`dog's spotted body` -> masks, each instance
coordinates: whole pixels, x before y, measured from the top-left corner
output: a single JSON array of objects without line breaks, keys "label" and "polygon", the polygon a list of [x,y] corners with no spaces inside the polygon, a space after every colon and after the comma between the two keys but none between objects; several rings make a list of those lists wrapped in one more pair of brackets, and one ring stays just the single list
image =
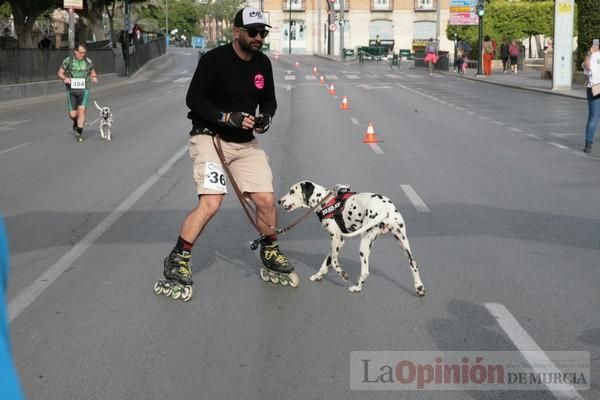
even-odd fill
[{"label": "dog's spotted body", "polygon": [[94,100],[95,107],[100,111],[100,119],[99,121],[101,138],[108,141],[111,141],[111,133],[112,129],[113,119],[112,113],[110,107],[106,106],[101,106]]},{"label": "dog's spotted body", "polygon": [[391,232],[399,242],[408,259],[413,276],[415,289],[417,296],[421,297],[425,295],[425,289],[421,281],[417,264],[412,255],[406,233],[405,223],[402,216],[390,199],[379,194],[371,193],[356,193],[346,198],[340,213],[336,219],[323,217],[324,199],[331,197],[331,193],[325,188],[310,181],[301,181],[291,186],[290,191],[277,202],[288,212],[300,208],[315,208],[315,212],[321,217],[321,222],[325,230],[329,232],[331,238],[330,247],[330,252],[323,262],[318,272],[310,277],[310,281],[320,281],[327,273],[331,265],[339,276],[347,281],[348,275],[341,267],[338,260],[338,255],[344,243],[344,237],[350,237],[361,235],[360,250],[361,272],[357,284],[348,288],[352,292],[360,292],[369,274],[369,256],[374,241],[382,234]]}]

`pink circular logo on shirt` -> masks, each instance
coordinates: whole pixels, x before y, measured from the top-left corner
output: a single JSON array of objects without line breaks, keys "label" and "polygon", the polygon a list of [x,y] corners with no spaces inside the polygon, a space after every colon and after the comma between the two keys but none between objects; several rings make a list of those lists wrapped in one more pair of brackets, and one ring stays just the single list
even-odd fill
[{"label": "pink circular logo on shirt", "polygon": [[262,74],[258,74],[254,77],[254,81],[256,88],[261,89],[263,89],[265,84],[264,77]]}]

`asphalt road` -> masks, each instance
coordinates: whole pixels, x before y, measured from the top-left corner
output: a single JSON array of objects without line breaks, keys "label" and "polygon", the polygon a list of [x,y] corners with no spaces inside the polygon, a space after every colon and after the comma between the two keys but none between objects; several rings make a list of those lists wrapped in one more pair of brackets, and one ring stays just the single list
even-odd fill
[{"label": "asphalt road", "polygon": [[[438,74],[430,77],[420,70],[391,71],[386,64],[344,65],[312,56],[273,57],[279,107],[271,130],[259,140],[270,156],[278,196],[298,180],[309,179],[326,186],[347,182],[356,191],[378,192],[389,196],[402,212],[427,295],[416,298],[408,264],[395,241],[386,235],[375,243],[371,257],[372,272],[361,294],[348,293],[349,286],[332,273],[321,283],[307,281],[319,267],[328,249],[328,236],[312,217],[280,239],[283,251],[290,257],[302,281],[297,290],[262,282],[258,276],[260,261],[246,244],[256,236],[233,195],[228,195],[218,216],[212,221],[194,247],[194,297],[188,304],[153,295],[152,283],[162,275],[162,260],[172,248],[182,220],[196,202],[190,162],[185,151],[189,128],[184,99],[198,57],[192,50],[176,49],[128,82],[93,91],[91,99],[111,106],[115,116],[112,143],[100,141],[96,110],[90,110],[86,142],[76,143],[71,133],[63,96],[0,104],[0,208],[8,228],[12,256],[9,298],[14,356],[28,399],[432,399],[599,399],[597,375],[600,370],[599,280],[600,252],[600,157],[581,153],[587,105],[583,101],[487,85]],[[355,351],[512,352],[518,359],[526,350],[590,352],[592,378],[589,390],[493,391],[461,390],[352,390],[350,356]],[[349,240],[340,259],[354,281],[359,272],[358,240]],[[380,142],[370,145],[361,142],[370,121]],[[281,224],[291,223],[301,212],[280,215]],[[337,90],[333,96],[319,80],[320,75]],[[340,110],[341,96],[347,96],[351,110]]]}]

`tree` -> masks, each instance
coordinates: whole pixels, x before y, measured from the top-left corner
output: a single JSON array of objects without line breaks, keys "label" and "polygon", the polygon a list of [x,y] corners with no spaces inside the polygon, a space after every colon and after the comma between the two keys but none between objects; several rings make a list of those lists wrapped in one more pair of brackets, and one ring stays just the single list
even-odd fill
[{"label": "tree", "polygon": [[600,2],[597,0],[576,0],[578,8],[576,17],[578,28],[578,47],[577,54],[579,62],[577,64],[578,66],[591,46],[594,38],[600,38]]},{"label": "tree", "polygon": [[24,48],[34,48],[32,40],[32,29],[35,22],[38,17],[50,9],[62,6],[62,1],[58,0],[7,0],[11,8],[14,19],[15,29],[19,47]]},{"label": "tree", "polygon": [[[496,0],[487,4],[484,20],[484,34],[489,35],[497,40],[510,39],[520,40],[542,34],[551,37],[553,28],[554,1],[542,0],[528,0],[518,1]],[[455,32],[459,38],[467,40],[473,44],[478,43],[478,26],[453,26],[449,25],[447,31],[447,35],[450,40],[454,39]],[[474,48],[478,48],[475,44]]]}]

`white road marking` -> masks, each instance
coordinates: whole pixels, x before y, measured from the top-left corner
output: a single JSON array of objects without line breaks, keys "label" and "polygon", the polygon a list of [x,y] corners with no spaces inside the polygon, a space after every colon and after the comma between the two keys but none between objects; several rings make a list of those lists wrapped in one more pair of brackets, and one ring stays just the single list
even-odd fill
[{"label": "white road marking", "polygon": [[176,83],[185,83],[191,80],[193,78],[189,77],[182,77],[178,79],[172,82]]},{"label": "white road marking", "polygon": [[562,137],[577,136],[583,136],[583,133],[558,133],[550,132],[549,135],[551,135],[555,137],[564,138]]},{"label": "white road marking", "polygon": [[0,132],[4,131],[13,130],[17,129],[16,126],[30,121],[28,120],[23,120],[19,121],[0,121]]},{"label": "white road marking", "polygon": [[519,133],[524,133],[524,131],[518,128],[514,127],[508,127],[509,130]]},{"label": "white road marking", "polygon": [[[485,306],[503,330],[530,365],[536,373],[556,373],[560,374],[560,371],[519,323],[505,306],[499,303],[485,303]],[[583,398],[570,384],[564,384],[559,386],[563,390],[555,389],[556,385],[548,388],[558,400],[583,400]],[[540,369],[540,365],[545,366]]]},{"label": "white road marking", "polygon": [[46,289],[64,273],[77,259],[81,255],[99,238],[123,215],[185,154],[188,152],[187,145],[175,153],[156,173],[151,176],[140,186],[126,198],[123,202],[92,230],[86,235],[35,281],[15,297],[8,305],[9,317],[9,322],[11,322],[24,310]]},{"label": "white road marking", "polygon": [[294,75],[286,75],[284,78],[284,80],[296,80],[296,76]]},{"label": "white road marking", "polygon": [[534,134],[528,133],[525,135],[533,139],[540,140],[541,140],[541,137],[538,136]]},{"label": "white road marking", "polygon": [[384,76],[394,79],[404,79],[401,75],[393,74],[387,74]]},{"label": "white road marking", "polygon": [[29,142],[28,142],[3,150],[0,151],[0,154],[4,154],[18,149],[26,146],[32,144]]},{"label": "white road marking", "polygon": [[415,208],[419,212],[430,212],[430,210],[425,203],[416,192],[410,185],[400,185],[402,189]]},{"label": "white road marking", "polygon": [[472,111],[467,111],[468,114],[472,115],[476,115],[476,113]]},{"label": "white road marking", "polygon": [[359,125],[359,122],[356,118],[352,117],[351,120],[351,122],[355,125]]},{"label": "white road marking", "polygon": [[369,143],[369,147],[371,147],[371,148],[375,153],[380,154],[384,154],[383,150],[381,149],[377,143]]},{"label": "white road marking", "polygon": [[563,149],[569,149],[568,147],[558,143],[554,142],[547,142],[551,145],[557,148],[565,150]]},{"label": "white road marking", "polygon": [[486,117],[488,116],[478,115],[478,118],[485,120],[489,120],[492,118]]},{"label": "white road marking", "polygon": [[495,124],[497,125],[504,126],[505,126],[505,123],[498,121],[490,121]]},{"label": "white road marking", "polygon": [[349,74],[345,76],[347,77],[347,78],[352,80],[356,80],[361,78],[357,75],[353,74]]},{"label": "white road marking", "polygon": [[306,75],[305,78],[305,80],[315,80],[317,79],[316,76],[312,75]]},{"label": "white road marking", "polygon": [[332,80],[338,80],[338,76],[336,75],[325,75],[325,79]]}]

